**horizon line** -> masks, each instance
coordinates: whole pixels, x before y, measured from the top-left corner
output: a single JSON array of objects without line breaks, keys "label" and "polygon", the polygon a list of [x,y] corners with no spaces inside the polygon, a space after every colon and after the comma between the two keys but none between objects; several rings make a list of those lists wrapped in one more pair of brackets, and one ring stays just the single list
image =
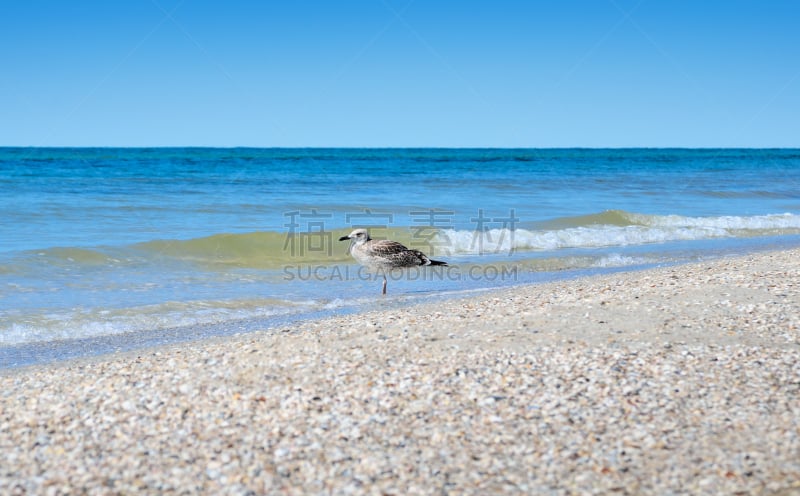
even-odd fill
[{"label": "horizon line", "polygon": [[236,145],[223,146],[211,145],[0,145],[0,149],[165,149],[221,149],[302,150],[791,150],[800,149],[800,144],[793,146],[352,146],[348,145],[340,146],[270,146]]}]

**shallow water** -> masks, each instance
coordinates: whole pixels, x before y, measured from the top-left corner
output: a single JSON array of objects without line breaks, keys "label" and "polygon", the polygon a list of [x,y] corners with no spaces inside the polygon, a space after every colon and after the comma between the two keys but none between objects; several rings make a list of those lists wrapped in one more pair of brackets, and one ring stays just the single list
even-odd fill
[{"label": "shallow water", "polygon": [[[72,346],[93,354],[103,339],[122,349],[189,336],[216,334],[365,308],[375,304],[404,304],[441,295],[452,295],[603,270],[622,270],[800,244],[800,150],[586,150],[138,149],[48,149],[0,148],[0,309],[0,366],[13,366],[21,348],[46,359],[65,357],[69,342],[95,344]],[[447,270],[391,274],[388,299],[378,301],[381,279],[355,266],[338,238],[355,227],[369,227],[374,237],[395,239],[452,264]]]}]

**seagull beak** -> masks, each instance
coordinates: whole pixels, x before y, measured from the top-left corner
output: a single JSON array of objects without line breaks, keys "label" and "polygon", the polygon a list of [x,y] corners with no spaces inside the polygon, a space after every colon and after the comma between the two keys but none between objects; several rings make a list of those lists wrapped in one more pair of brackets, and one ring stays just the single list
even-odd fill
[{"label": "seagull beak", "polygon": [[351,238],[348,236],[344,236],[339,238],[339,241],[343,241],[348,240]]}]

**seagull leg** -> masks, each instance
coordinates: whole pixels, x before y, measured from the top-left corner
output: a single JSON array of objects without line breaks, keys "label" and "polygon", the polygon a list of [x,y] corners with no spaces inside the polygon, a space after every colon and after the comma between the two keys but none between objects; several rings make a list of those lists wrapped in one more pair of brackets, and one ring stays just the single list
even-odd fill
[{"label": "seagull leg", "polygon": [[387,279],[385,274],[384,273],[383,278],[382,293],[383,295],[387,294]]}]

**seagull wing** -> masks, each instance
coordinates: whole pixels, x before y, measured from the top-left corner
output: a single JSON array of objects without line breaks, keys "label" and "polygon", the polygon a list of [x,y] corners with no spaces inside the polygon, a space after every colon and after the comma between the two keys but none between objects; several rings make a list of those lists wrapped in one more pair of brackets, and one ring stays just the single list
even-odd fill
[{"label": "seagull wing", "polygon": [[418,250],[408,248],[398,242],[387,240],[376,240],[370,244],[369,249],[372,255],[378,257],[383,260],[385,264],[396,267],[408,267],[428,265],[431,263],[430,259],[423,253]]},{"label": "seagull wing", "polygon": [[404,252],[409,251],[405,246],[398,242],[389,240],[371,240],[368,245],[368,249],[370,253],[376,256],[387,258],[390,258]]},{"label": "seagull wing", "polygon": [[409,259],[415,259],[418,261],[417,265],[431,265],[431,260],[425,254],[418,250],[410,249],[407,253],[406,257]]}]

